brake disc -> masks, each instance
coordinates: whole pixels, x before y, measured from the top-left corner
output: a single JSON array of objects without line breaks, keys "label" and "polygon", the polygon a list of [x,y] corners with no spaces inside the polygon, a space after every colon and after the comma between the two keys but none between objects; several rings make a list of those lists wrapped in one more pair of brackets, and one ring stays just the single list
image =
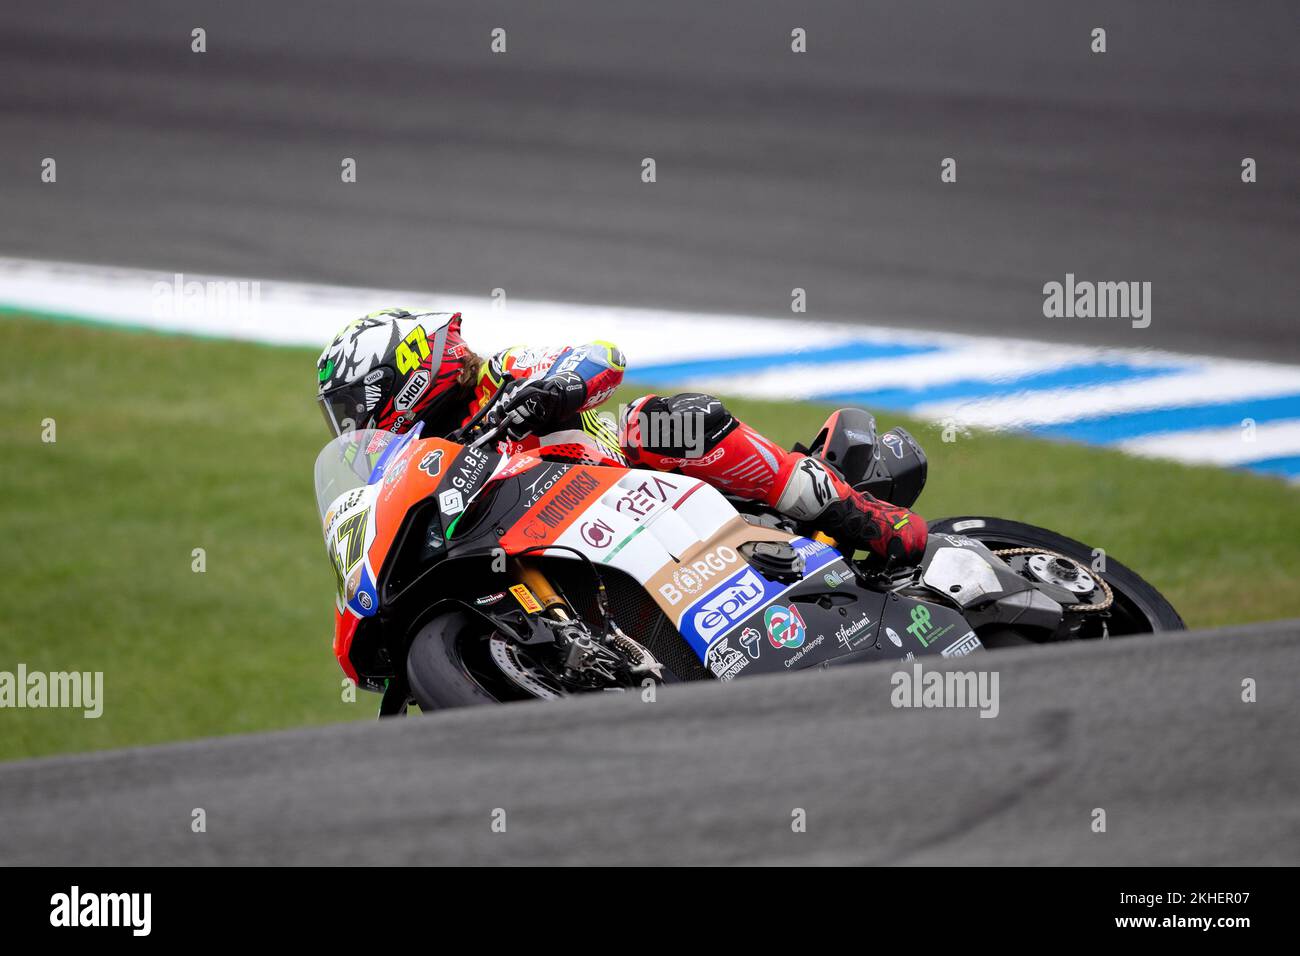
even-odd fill
[{"label": "brake disc", "polygon": [[493,660],[504,675],[522,689],[540,699],[553,700],[566,695],[546,672],[521,656],[517,646],[498,635],[494,635],[489,639],[490,652]]}]

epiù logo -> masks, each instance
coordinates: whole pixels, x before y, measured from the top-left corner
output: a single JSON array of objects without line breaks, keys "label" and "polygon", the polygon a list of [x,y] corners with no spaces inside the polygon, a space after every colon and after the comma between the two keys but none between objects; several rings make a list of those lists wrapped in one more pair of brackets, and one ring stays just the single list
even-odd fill
[{"label": "epi\u00f9 logo", "polygon": [[755,572],[750,568],[710,599],[704,602],[694,616],[695,628],[704,639],[710,640],[722,633],[760,605],[764,595],[763,585]]},{"label": "epi\u00f9 logo", "polygon": [[50,925],[56,927],[131,927],[134,936],[149,936],[151,929],[151,893],[82,893],[77,885],[73,885],[68,893],[56,893],[51,898]]}]

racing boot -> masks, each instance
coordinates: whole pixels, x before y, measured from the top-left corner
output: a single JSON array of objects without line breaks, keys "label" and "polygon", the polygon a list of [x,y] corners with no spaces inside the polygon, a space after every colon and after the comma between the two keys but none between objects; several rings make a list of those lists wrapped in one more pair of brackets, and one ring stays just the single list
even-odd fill
[{"label": "racing boot", "polygon": [[774,487],[781,490],[764,499],[780,513],[808,523],[834,538],[839,544],[869,552],[884,563],[912,565],[920,561],[925,551],[928,535],[925,519],[907,510],[879,500],[867,493],[856,491],[832,468],[819,459],[796,452],[786,452]]}]

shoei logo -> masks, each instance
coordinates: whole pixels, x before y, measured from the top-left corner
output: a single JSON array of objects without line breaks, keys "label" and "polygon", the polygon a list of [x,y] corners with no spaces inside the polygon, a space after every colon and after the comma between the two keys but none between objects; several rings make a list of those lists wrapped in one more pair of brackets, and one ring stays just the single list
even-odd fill
[{"label": "shoei logo", "polygon": [[753,569],[748,569],[743,574],[700,605],[693,615],[693,625],[702,639],[710,641],[742,620],[763,603],[765,591],[762,581]]},{"label": "shoei logo", "polygon": [[430,380],[429,370],[421,368],[412,374],[405,385],[394,399],[394,408],[399,411],[406,411],[412,408],[428,387]]}]

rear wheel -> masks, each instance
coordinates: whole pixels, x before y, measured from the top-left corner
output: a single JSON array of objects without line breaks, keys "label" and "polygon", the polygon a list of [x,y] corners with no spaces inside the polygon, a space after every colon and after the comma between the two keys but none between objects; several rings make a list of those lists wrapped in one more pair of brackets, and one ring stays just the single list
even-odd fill
[{"label": "rear wheel", "polygon": [[1104,613],[1107,636],[1120,636],[1186,629],[1182,619],[1165,597],[1134,571],[1108,555],[1104,555],[1104,565],[1097,565],[1093,547],[1055,532],[1028,524],[999,518],[967,516],[937,520],[929,523],[929,532],[960,535],[976,539],[992,550],[1030,549],[1064,556],[1078,563],[1105,581],[1113,595],[1113,602]]}]

